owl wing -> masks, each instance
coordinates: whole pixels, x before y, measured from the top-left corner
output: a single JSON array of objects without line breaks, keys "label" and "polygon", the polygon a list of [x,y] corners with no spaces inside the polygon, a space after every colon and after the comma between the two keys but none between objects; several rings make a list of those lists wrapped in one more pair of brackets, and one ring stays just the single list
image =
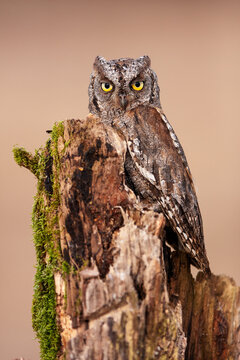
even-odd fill
[{"label": "owl wing", "polygon": [[143,197],[150,196],[158,201],[164,214],[167,218],[174,231],[178,234],[179,240],[186,252],[188,252],[196,266],[207,272],[209,267],[204,242],[202,219],[190,170],[182,147],[172,127],[165,116],[160,109],[155,108],[148,106],[140,106],[126,113],[126,116],[130,117],[131,121],[124,120],[124,124],[131,124],[128,130],[128,150],[135,167],[140,174],[149,184],[148,191],[146,191],[146,182],[142,189],[139,183],[139,176],[132,171],[132,182],[137,185],[138,190]]}]

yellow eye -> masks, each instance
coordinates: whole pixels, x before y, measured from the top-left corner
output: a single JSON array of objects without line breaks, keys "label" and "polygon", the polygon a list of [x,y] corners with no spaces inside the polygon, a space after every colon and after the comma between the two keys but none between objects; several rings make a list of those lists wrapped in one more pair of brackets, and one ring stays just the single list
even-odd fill
[{"label": "yellow eye", "polygon": [[113,88],[113,87],[110,83],[106,82],[103,82],[101,85],[103,91],[108,92],[112,90]]},{"label": "yellow eye", "polygon": [[142,90],[144,86],[144,82],[142,81],[136,81],[131,84],[131,85],[134,90],[138,91]]}]

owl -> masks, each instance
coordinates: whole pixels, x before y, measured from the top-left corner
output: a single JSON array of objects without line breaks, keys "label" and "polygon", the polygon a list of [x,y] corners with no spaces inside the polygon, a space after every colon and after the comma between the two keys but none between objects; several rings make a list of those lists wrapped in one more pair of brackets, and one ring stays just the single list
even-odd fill
[{"label": "owl", "polygon": [[143,56],[137,59],[123,58],[108,61],[98,55],[94,63],[89,88],[89,108],[90,112],[100,118],[103,123],[110,126],[121,132],[125,138],[127,145],[127,150],[125,162],[125,168],[126,182],[142,200],[152,205],[156,211],[162,212],[166,218],[169,226],[177,236],[180,248],[188,253],[193,264],[206,273],[210,273],[209,263],[206,253],[204,242],[202,219],[190,170],[182,147],[173,129],[162,110],[160,102],[158,81],[155,73],[150,67],[151,62],[149,56]]}]

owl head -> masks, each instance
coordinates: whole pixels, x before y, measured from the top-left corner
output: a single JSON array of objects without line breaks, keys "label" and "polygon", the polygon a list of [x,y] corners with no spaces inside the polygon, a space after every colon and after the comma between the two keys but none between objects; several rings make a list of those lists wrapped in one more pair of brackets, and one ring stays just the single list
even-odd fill
[{"label": "owl head", "polygon": [[119,58],[121,59],[107,61],[102,57],[97,56],[94,63],[89,88],[89,109],[91,113],[103,118],[107,118],[111,121],[114,117],[119,116],[132,109],[140,105],[150,105],[160,107],[159,90],[156,74],[150,68],[151,59],[147,56],[143,56],[136,59],[126,58]]}]

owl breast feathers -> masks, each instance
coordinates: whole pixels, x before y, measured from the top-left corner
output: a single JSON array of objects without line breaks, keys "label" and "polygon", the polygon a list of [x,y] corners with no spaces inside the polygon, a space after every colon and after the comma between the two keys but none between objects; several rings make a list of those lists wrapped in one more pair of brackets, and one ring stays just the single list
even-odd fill
[{"label": "owl breast feathers", "polygon": [[181,246],[189,255],[193,264],[205,272],[210,273],[209,264],[206,253],[204,242],[202,220],[194,186],[186,158],[180,143],[165,115],[162,111],[159,98],[159,89],[156,75],[150,67],[150,60],[148,56],[144,56],[137,59],[122,59],[107,61],[101,57],[97,57],[94,63],[94,68],[89,87],[89,106],[90,112],[98,116],[105,124],[110,125],[125,136],[127,144],[127,150],[125,166],[126,175],[130,182],[135,193],[164,214],[173,230],[177,235]]}]

